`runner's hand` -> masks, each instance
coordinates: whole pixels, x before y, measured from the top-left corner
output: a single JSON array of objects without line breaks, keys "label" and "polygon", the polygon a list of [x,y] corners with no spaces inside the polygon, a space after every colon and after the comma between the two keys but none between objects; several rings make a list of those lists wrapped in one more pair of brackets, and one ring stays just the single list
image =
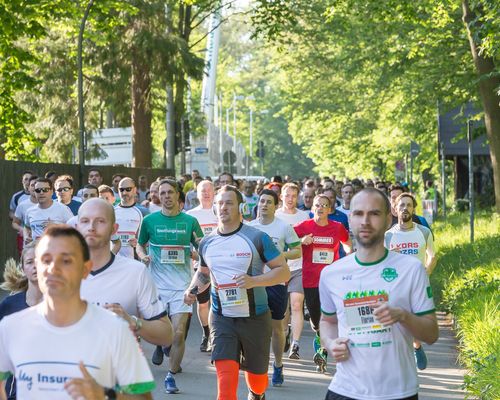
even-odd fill
[{"label": "runner's hand", "polygon": [[122,318],[128,323],[131,330],[134,331],[136,324],[134,320],[131,317],[123,308],[120,304],[116,303],[111,303],[113,304],[106,304],[105,303],[104,308],[116,314]]},{"label": "runner's hand", "polygon": [[128,242],[130,246],[135,248],[137,245],[137,239],[135,238],[130,238],[128,241]]},{"label": "runner's hand", "polygon": [[151,257],[148,255],[147,255],[143,257],[139,260],[146,265],[149,265],[151,261]]},{"label": "runner's hand", "polygon": [[239,288],[250,289],[256,286],[253,277],[247,274],[241,274],[243,275],[235,276],[233,277]]},{"label": "runner's hand", "polygon": [[377,306],[373,308],[373,314],[377,320],[381,323],[385,325],[392,325],[398,322],[403,322],[406,315],[404,310],[400,308],[392,307],[391,308],[387,302],[380,302]]},{"label": "runner's hand", "polygon": [[340,337],[336,339],[330,344],[330,351],[336,362],[341,362],[346,361],[348,360],[350,356],[350,352],[348,346],[349,338]]},{"label": "runner's hand", "polygon": [[65,383],[64,387],[66,391],[73,400],[104,400],[104,388],[98,384],[95,380],[89,373],[85,367],[82,361],[80,361],[79,368],[82,373],[83,378],[74,378],[69,381]]},{"label": "runner's hand", "polygon": [[308,245],[312,244],[313,240],[313,236],[312,234],[308,234],[301,238],[301,243],[304,245]]},{"label": "runner's hand", "polygon": [[188,305],[192,305],[195,302],[197,298],[195,294],[191,293],[191,289],[187,289],[184,293],[184,303]]}]

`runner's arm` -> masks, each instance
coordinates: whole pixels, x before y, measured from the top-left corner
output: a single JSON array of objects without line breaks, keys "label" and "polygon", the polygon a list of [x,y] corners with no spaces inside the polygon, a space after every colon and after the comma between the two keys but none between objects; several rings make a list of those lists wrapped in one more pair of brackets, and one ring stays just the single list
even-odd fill
[{"label": "runner's arm", "polygon": [[284,256],[286,260],[292,260],[300,258],[302,255],[302,250],[300,245],[293,247],[288,249],[287,251],[283,252],[283,256]]},{"label": "runner's arm", "polygon": [[321,341],[324,347],[329,351],[336,361],[342,360],[344,361],[349,357],[348,338],[339,338],[338,333],[338,319],[336,314],[327,315],[322,312],[320,322]]},{"label": "runner's arm", "polygon": [[197,271],[196,271],[188,288],[184,294],[184,302],[189,305],[194,303],[196,300],[196,293],[201,293],[207,289],[210,284],[210,273],[208,267],[199,265]]},{"label": "runner's arm", "polygon": [[343,248],[346,254],[346,255],[351,253],[352,251],[352,242],[350,238],[345,242],[341,242]]},{"label": "runner's arm", "polygon": [[12,224],[13,229],[17,231],[19,233],[17,234],[23,235],[23,228],[21,225],[21,221],[19,218],[15,217],[13,217]]},{"label": "runner's arm", "polygon": [[150,259],[150,257],[147,253],[145,246],[145,244],[143,245],[139,243],[138,242],[136,249],[136,251],[140,261],[142,262],[149,263]]},{"label": "runner's arm", "polygon": [[272,270],[267,273],[255,276],[251,276],[246,274],[242,274],[234,279],[238,283],[239,287],[250,289],[254,287],[271,286],[279,284],[288,281],[290,278],[291,274],[285,258],[282,253],[277,257],[267,262],[266,265]]},{"label": "runner's arm", "polygon": [[0,383],[0,400],[7,400],[7,396],[6,394],[5,387],[6,381],[4,380],[3,379]]},{"label": "runner's arm", "polygon": [[121,240],[119,239],[115,239],[117,240],[111,240],[112,244],[112,248],[111,250],[113,254],[117,255],[121,248]]},{"label": "runner's arm", "polygon": [[425,265],[426,271],[428,276],[430,276],[434,269],[436,265],[437,261],[433,240],[432,233],[431,233],[428,238],[427,242],[426,251],[426,261]]}]

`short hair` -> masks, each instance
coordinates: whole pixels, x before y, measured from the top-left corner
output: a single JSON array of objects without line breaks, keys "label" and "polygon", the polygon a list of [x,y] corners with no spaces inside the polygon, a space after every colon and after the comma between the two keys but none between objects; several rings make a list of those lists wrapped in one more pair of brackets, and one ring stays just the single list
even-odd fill
[{"label": "short hair", "polygon": [[413,207],[416,208],[417,206],[417,201],[415,197],[415,196],[410,193],[406,192],[402,192],[396,199],[396,204],[399,203],[400,200],[405,197],[411,198],[413,203]]},{"label": "short hair", "polygon": [[350,187],[354,189],[354,187],[352,183],[345,183],[344,185],[343,183],[341,190],[342,190],[346,187]]},{"label": "short hair", "polygon": [[55,171],[51,170],[51,171],[46,172],[45,177],[46,178],[48,179],[54,176],[55,175],[57,176],[58,175]]},{"label": "short hair", "polygon": [[167,184],[171,186],[175,189],[175,191],[179,193],[180,191],[178,183],[173,179],[165,178],[167,179],[162,179],[159,183],[159,187],[162,185]]},{"label": "short hair", "polygon": [[234,176],[229,172],[225,171],[221,173],[218,178],[220,182],[220,180],[221,176],[226,175],[230,176],[232,181],[234,182]]},{"label": "short hair", "polygon": [[280,204],[279,203],[279,199],[277,194],[275,191],[268,189],[263,189],[260,194],[259,196],[259,200],[260,202],[260,198],[264,195],[268,195],[272,197],[273,197],[274,203],[276,205]]},{"label": "short hair", "polygon": [[386,214],[387,215],[391,213],[391,206],[389,198],[381,191],[375,188],[369,187],[368,188],[364,188],[354,195],[353,199],[352,198],[351,205],[354,200],[354,199],[362,193],[375,194],[381,198],[382,198],[384,207],[383,207]]},{"label": "short hair", "polygon": [[125,174],[117,173],[115,174],[113,174],[111,179],[113,182],[115,178],[120,177],[122,179],[127,176]]},{"label": "short hair", "polygon": [[388,189],[389,193],[395,190],[399,190],[403,192],[405,192],[405,190],[403,186],[398,184],[392,184]]},{"label": "short hair", "polygon": [[114,197],[114,193],[111,187],[103,184],[98,187],[98,190],[99,194],[104,193],[109,193],[113,195]]},{"label": "short hair", "polygon": [[62,175],[58,177],[54,183],[60,182],[63,181],[67,181],[72,188],[73,186],[73,177],[69,175]]},{"label": "short hair", "polygon": [[91,172],[97,172],[102,178],[102,173],[100,169],[96,168],[91,168],[88,170],[88,174],[89,176]]},{"label": "short hair", "polygon": [[298,186],[294,183],[290,182],[288,183],[287,183],[282,187],[281,192],[283,192],[288,189],[291,189],[296,191],[297,195],[299,194],[300,190]]},{"label": "short hair", "polygon": [[332,207],[331,201],[330,201],[329,197],[324,194],[318,194],[314,197],[313,202],[313,203],[318,199],[325,199],[328,203],[329,207]]},{"label": "short hair", "polygon": [[214,189],[214,185],[213,182],[205,179],[198,183],[196,191],[201,191],[202,186],[206,184],[210,186],[213,190]]},{"label": "short hair", "polygon": [[271,178],[271,182],[283,183],[283,180],[281,176],[280,175],[276,175]]},{"label": "short hair", "polygon": [[238,204],[240,204],[244,202],[243,197],[241,193],[235,186],[231,185],[224,185],[218,190],[217,195],[221,193],[228,192],[234,192],[236,195],[237,200]]},{"label": "short hair", "polygon": [[84,262],[90,261],[90,253],[89,248],[84,238],[80,232],[74,228],[68,225],[60,224],[55,225],[50,225],[42,235],[40,241],[45,237],[50,237],[54,238],[61,237],[73,237],[77,239],[80,245],[81,250]]},{"label": "short hair", "polygon": [[22,172],[22,176],[27,175],[25,174],[36,175],[34,174],[36,173],[31,170],[25,170]]},{"label": "short hair", "polygon": [[49,184],[50,189],[53,190],[53,184],[51,180],[47,178],[44,178],[40,177],[36,179],[36,183],[45,183]]},{"label": "short hair", "polygon": [[34,180],[38,179],[38,176],[36,175],[32,175],[29,180],[28,182],[30,183]]},{"label": "short hair", "polygon": [[93,189],[97,191],[98,193],[99,191],[98,187],[94,186],[96,185],[89,184],[85,184],[87,185],[84,185],[83,189]]}]

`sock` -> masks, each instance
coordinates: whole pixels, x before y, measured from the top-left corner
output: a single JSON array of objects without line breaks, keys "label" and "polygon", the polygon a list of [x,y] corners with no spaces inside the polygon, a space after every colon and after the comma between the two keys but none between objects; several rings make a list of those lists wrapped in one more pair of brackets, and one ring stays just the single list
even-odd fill
[{"label": "sock", "polygon": [[203,329],[204,335],[205,337],[209,337],[210,333],[210,330],[208,325],[204,326],[203,325]]},{"label": "sock", "polygon": [[299,346],[299,341],[297,340],[293,340],[292,343],[292,347],[296,345]]}]

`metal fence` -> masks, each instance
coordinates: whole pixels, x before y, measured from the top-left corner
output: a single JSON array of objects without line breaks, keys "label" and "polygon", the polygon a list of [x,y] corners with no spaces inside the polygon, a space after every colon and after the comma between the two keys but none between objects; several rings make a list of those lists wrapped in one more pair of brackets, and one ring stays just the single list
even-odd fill
[{"label": "metal fence", "polygon": [[[18,256],[16,244],[16,233],[12,227],[9,217],[9,205],[12,195],[16,192],[22,189],[21,181],[23,172],[27,170],[32,171],[42,177],[47,171],[54,171],[58,174],[68,174],[73,176],[76,190],[84,185],[87,181],[88,172],[93,166],[85,166],[83,172],[83,179],[80,179],[80,169],[78,165],[68,164],[37,163],[0,160],[0,183],[2,187],[0,199],[0,273],[3,273],[4,264],[8,258],[13,257],[17,260]],[[119,173],[132,178],[136,180],[141,174],[147,176],[149,182],[154,181],[157,177],[162,176],[171,175],[171,172],[165,169],[136,168],[116,166],[95,166],[100,170],[103,176],[103,182],[110,185],[112,175]]]}]

